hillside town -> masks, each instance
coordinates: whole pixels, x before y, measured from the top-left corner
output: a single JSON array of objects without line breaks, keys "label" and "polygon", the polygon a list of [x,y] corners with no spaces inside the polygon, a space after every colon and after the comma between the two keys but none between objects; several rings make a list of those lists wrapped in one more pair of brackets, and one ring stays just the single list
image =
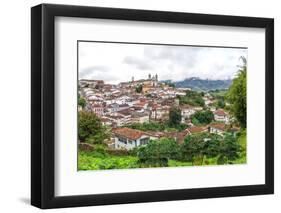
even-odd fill
[{"label": "hillside town", "polygon": [[[232,125],[233,118],[227,110],[220,108],[214,104],[218,101],[208,92],[200,92],[204,103],[200,105],[184,103],[181,98],[185,97],[188,92],[193,91],[189,88],[175,88],[175,86],[158,80],[158,74],[153,75],[149,74],[146,79],[136,79],[133,77],[126,82],[121,82],[118,84],[109,84],[101,80],[80,79],[78,90],[80,98],[84,100],[84,105],[78,105],[78,111],[85,111],[94,113],[101,120],[102,124],[110,129],[110,139],[105,141],[109,148],[114,149],[122,149],[129,150],[147,144],[151,140],[159,139],[163,137],[175,139],[177,143],[182,144],[186,136],[198,133],[207,132],[222,135],[226,132],[234,134],[239,131],[239,126]],[[134,124],[142,124],[155,122],[160,123],[164,123],[168,121],[171,108],[177,108],[180,112],[180,122],[185,128],[180,130],[176,129],[157,131],[143,131],[129,127]],[[213,116],[213,121],[205,125],[199,125],[192,121],[192,116],[198,112],[202,112],[207,110],[211,112]]]}]

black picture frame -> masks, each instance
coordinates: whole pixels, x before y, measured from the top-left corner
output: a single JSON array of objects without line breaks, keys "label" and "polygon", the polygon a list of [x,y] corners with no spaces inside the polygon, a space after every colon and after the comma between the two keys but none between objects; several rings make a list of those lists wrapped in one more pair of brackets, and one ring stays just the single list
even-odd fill
[{"label": "black picture frame", "polygon": [[[42,209],[51,208],[70,207],[114,204],[148,202],[176,200],[204,198],[215,198],[220,197],[270,194],[274,193],[274,20],[270,18],[263,18],[217,15],[172,12],[108,8],[96,7],[74,6],[46,4],[42,4],[31,8],[31,204]],[[55,106],[54,64],[55,56],[54,52],[55,48],[54,43],[54,21],[57,16],[69,17],[92,18],[154,22],[191,24],[244,27],[259,28],[264,28],[266,33],[265,63],[266,107],[265,116],[266,114],[265,157],[265,184],[259,185],[233,186],[207,188],[136,192],[104,194],[63,196],[57,198],[54,194],[55,184],[54,158]]]}]

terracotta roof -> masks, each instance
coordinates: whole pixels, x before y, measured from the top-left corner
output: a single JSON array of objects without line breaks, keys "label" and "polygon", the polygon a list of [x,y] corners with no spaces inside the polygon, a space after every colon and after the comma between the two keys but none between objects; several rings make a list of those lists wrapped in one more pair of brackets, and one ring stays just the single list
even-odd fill
[{"label": "terracotta roof", "polygon": [[125,127],[123,128],[118,128],[112,131],[116,135],[122,136],[129,139],[134,140],[138,139],[139,138],[144,135],[145,135],[145,133],[141,131]]},{"label": "terracotta roof", "polygon": [[227,114],[221,109],[219,109],[214,112],[214,113],[219,116],[226,116]]},{"label": "terracotta roof", "polygon": [[193,108],[193,107],[187,104],[183,104],[185,105],[181,105],[180,108],[183,109],[188,109]]},{"label": "terracotta roof", "polygon": [[190,127],[186,129],[188,132],[192,134],[193,133],[198,133],[203,132],[207,130],[207,127],[201,127],[193,126],[195,127]]},{"label": "terracotta roof", "polygon": [[187,130],[182,130],[184,131],[178,132],[177,139],[178,143],[181,144],[184,142],[184,138],[189,134],[189,131]]},{"label": "terracotta roof", "polygon": [[157,137],[158,137],[158,138],[166,136],[164,132],[158,131],[147,131],[144,133],[150,136]]},{"label": "terracotta roof", "polygon": [[213,123],[209,125],[211,126],[210,127],[221,130],[225,131],[224,130],[226,129],[226,125],[223,123]]}]

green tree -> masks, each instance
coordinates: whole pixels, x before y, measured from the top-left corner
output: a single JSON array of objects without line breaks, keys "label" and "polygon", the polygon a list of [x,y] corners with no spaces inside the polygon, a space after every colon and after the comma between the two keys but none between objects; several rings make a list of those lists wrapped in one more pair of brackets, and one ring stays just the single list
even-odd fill
[{"label": "green tree", "polygon": [[100,120],[94,113],[84,111],[80,111],[78,117],[79,121],[78,132],[78,136],[80,141],[93,144],[102,144],[105,139],[109,138],[109,134],[107,128],[103,126]]},{"label": "green tree", "polygon": [[199,125],[197,124],[201,125],[205,125],[210,123],[214,120],[214,116],[212,112],[208,110],[204,111],[199,111],[195,113],[195,114],[191,116],[192,122],[195,122],[192,124]]},{"label": "green tree", "polygon": [[161,167],[168,166],[168,163],[169,159],[177,159],[178,157],[179,151],[179,147],[175,140],[174,139],[166,138],[160,138],[162,139],[155,140],[151,140],[146,146],[142,146],[138,148],[137,154],[140,163],[145,165],[148,166],[153,166],[151,167],[159,166]]},{"label": "green tree", "polygon": [[232,134],[225,134],[224,138],[223,139],[220,143],[219,150],[219,156],[217,160],[218,165],[219,164],[222,164],[231,163],[231,162],[239,157],[239,152],[242,151],[240,144],[237,141],[236,137]]},{"label": "green tree", "polygon": [[207,144],[208,142],[208,134],[206,133],[197,133],[199,134],[188,135],[184,140],[184,142],[181,147],[181,152],[182,158],[183,160],[192,162],[192,165],[202,165],[203,163],[204,158]]},{"label": "green tree", "polygon": [[220,154],[220,150],[221,142],[223,141],[223,137],[217,134],[201,133],[196,133],[198,134],[193,134],[186,137],[181,147],[181,156],[182,160],[192,162],[193,165],[202,165],[205,157],[209,158],[213,158],[218,156]]},{"label": "green tree", "polygon": [[223,99],[219,99],[216,103],[216,108],[220,108],[221,109],[225,107],[225,103]]},{"label": "green tree", "polygon": [[83,109],[86,105],[86,100],[84,98],[80,97],[79,97],[78,101],[78,105],[82,107]]},{"label": "green tree", "polygon": [[181,111],[180,109],[176,107],[172,107],[169,112],[169,119],[168,124],[169,122],[170,127],[175,127],[180,125],[181,119]]},{"label": "green tree", "polygon": [[141,93],[143,88],[142,84],[141,84],[137,86],[136,86],[135,90],[137,93]]},{"label": "green tree", "polygon": [[246,106],[247,102],[246,97],[246,88],[247,80],[246,76],[247,72],[247,66],[246,59],[242,57],[243,62],[244,62],[243,66],[241,66],[238,73],[236,77],[233,81],[231,86],[230,87],[227,95],[227,99],[231,105],[230,104],[230,109],[233,114],[239,123],[240,123],[241,127],[246,128]]},{"label": "green tree", "polygon": [[203,99],[202,94],[201,92],[197,92],[192,90],[188,91],[186,91],[186,95],[184,96],[180,96],[179,98],[180,104],[188,104],[194,106],[199,106],[204,107],[205,103]]}]

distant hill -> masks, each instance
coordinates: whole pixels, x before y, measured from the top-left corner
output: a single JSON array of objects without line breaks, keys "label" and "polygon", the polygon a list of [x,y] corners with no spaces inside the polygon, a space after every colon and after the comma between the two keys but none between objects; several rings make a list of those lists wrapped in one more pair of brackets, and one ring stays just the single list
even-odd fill
[{"label": "distant hill", "polygon": [[202,79],[194,77],[190,78],[188,78],[182,81],[176,81],[166,80],[161,82],[173,83],[174,84],[176,88],[190,88],[194,90],[203,91],[228,89],[230,86],[232,82],[232,80],[216,80]]}]

